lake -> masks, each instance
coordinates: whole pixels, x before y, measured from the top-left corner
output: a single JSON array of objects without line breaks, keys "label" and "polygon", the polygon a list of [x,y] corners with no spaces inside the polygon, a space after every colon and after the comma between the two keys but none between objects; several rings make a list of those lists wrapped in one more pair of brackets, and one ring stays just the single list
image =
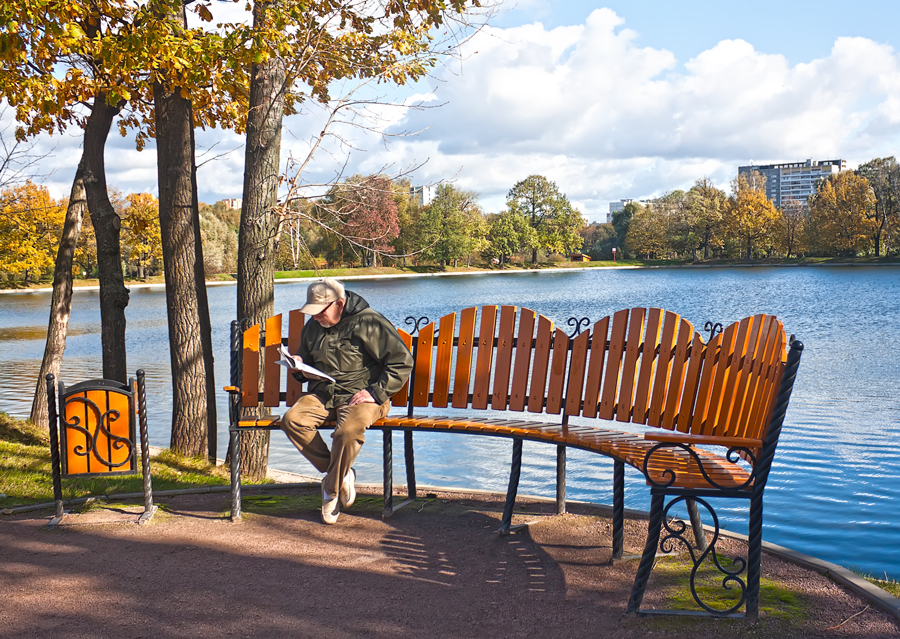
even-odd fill
[{"label": "lake", "polygon": [[[467,306],[506,304],[528,307],[546,316],[568,332],[567,319],[586,317],[592,322],[621,308],[652,305],[679,313],[700,331],[708,320],[726,325],[749,314],[774,313],[806,346],[766,494],[764,539],[849,567],[900,578],[900,366],[896,342],[900,336],[900,266],[873,267],[764,267],[740,268],[616,269],[347,281],[348,286],[400,327],[408,316],[435,318]],[[0,294],[0,411],[27,417],[43,351],[50,303],[50,293]],[[128,368],[146,370],[149,399],[151,445],[168,446],[171,417],[171,387],[164,289],[160,287],[133,289],[127,312]],[[510,440],[416,433],[417,479],[422,484],[506,491]],[[101,375],[98,292],[76,292],[61,378],[68,384]],[[570,499],[612,503],[612,461],[593,454],[569,450],[566,493]],[[209,287],[218,389],[229,383],[228,330],[236,308],[234,285]],[[526,443],[520,494],[555,495],[555,447]],[[272,437],[270,467],[313,475],[314,471],[280,432]],[[357,464],[360,482],[381,482],[381,433],[371,432]],[[639,471],[626,467],[626,507],[647,510],[650,497]],[[299,307],[305,300],[306,283],[276,284],[276,313]],[[725,528],[746,533],[744,513],[719,503],[718,512]],[[227,443],[226,397],[221,391],[218,396],[220,458]],[[403,481],[399,462],[394,476]]]}]

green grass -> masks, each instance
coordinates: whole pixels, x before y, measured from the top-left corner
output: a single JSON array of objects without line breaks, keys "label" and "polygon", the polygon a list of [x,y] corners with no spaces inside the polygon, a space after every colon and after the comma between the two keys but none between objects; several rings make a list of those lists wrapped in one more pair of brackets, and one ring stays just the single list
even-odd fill
[{"label": "green grass", "polygon": [[[315,512],[320,510],[322,503],[321,494],[317,491],[308,495],[286,494],[260,494],[246,495],[242,497],[242,510],[244,514],[275,516],[306,511]],[[357,514],[368,513],[379,514],[383,509],[383,499],[379,497],[359,495],[349,511]]]},{"label": "green grass", "polygon": [[853,572],[862,577],[871,583],[881,588],[893,596],[900,598],[900,581],[889,578],[885,572],[884,575],[884,579],[875,576],[870,572],[851,566],[848,568]]},{"label": "green grass", "polygon": [[[53,501],[52,477],[50,459],[49,435],[30,423],[0,413],[0,495],[0,509]],[[182,457],[167,449],[151,459],[151,474],[154,491],[225,485],[231,483],[227,467],[217,467],[201,457],[193,458]],[[63,499],[126,493],[143,492],[141,474],[102,477],[62,479]]]}]

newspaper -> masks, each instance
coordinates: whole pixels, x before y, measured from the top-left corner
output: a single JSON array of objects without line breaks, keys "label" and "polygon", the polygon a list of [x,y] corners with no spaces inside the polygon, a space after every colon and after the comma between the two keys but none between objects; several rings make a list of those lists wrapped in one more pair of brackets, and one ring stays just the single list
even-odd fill
[{"label": "newspaper", "polygon": [[278,348],[278,352],[281,358],[276,363],[283,366],[293,371],[299,371],[309,378],[327,380],[335,382],[334,378],[315,368],[304,363],[300,357],[295,355],[291,355],[285,346],[282,343]]}]

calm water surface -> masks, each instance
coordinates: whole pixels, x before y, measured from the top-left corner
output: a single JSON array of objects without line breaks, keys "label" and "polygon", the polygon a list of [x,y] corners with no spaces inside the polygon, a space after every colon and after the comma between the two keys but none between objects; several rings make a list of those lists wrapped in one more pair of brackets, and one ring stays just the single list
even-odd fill
[{"label": "calm water surface", "polygon": [[[847,566],[900,578],[900,363],[895,343],[900,333],[900,267],[775,267],[643,270],[594,270],[558,273],[486,275],[346,282],[349,289],[357,291],[398,326],[410,315],[435,318],[467,306],[510,304],[532,308],[566,329],[569,317],[589,317],[591,322],[626,306],[655,306],[676,311],[700,329],[708,319],[726,324],[756,312],[778,314],[787,329],[805,343],[805,351],[766,495],[765,539]],[[0,295],[0,411],[26,417],[43,353],[50,293]],[[147,371],[151,444],[168,446],[171,415],[171,390],[164,290],[159,288],[133,290],[127,311],[128,368]],[[511,443],[507,440],[416,433],[417,477],[422,484],[506,490]],[[101,376],[98,293],[76,292],[61,378],[68,383]],[[567,477],[569,498],[611,503],[612,462],[600,456],[570,450]],[[235,309],[235,286],[209,288],[218,389],[228,381],[228,326]],[[526,444],[520,492],[554,496],[555,447]],[[308,474],[314,471],[279,432],[273,434],[270,466]],[[371,432],[357,465],[361,481],[381,482],[381,433]],[[650,499],[639,472],[627,466],[626,507],[647,510]],[[276,313],[299,307],[305,299],[306,283],[287,283],[276,286]],[[726,528],[746,533],[745,515],[721,505],[718,512]],[[220,456],[224,456],[227,431],[225,396],[218,396]]]}]

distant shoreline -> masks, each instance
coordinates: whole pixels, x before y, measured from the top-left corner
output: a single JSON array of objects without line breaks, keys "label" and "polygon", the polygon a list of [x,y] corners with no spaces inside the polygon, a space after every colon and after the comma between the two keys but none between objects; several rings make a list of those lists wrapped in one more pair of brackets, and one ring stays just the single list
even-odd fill
[{"label": "distant shoreline", "polygon": [[[639,264],[529,268],[509,270],[477,269],[441,272],[409,273],[394,273],[351,275],[339,275],[324,273],[302,277],[284,278],[275,278],[274,284],[303,282],[322,277],[333,277],[340,280],[371,280],[434,277],[552,273],[601,269],[627,270],[642,269],[672,269],[761,268],[800,267],[829,267],[900,266],[900,261],[895,262],[813,262],[791,263],[732,263]],[[52,292],[52,287],[19,289],[0,289],[0,294],[40,294]],[[165,288],[165,281],[147,282],[126,282],[126,287],[130,290]],[[236,280],[207,280],[206,287],[237,285]],[[99,291],[99,284],[77,285],[73,287],[73,292],[86,291]]]}]

